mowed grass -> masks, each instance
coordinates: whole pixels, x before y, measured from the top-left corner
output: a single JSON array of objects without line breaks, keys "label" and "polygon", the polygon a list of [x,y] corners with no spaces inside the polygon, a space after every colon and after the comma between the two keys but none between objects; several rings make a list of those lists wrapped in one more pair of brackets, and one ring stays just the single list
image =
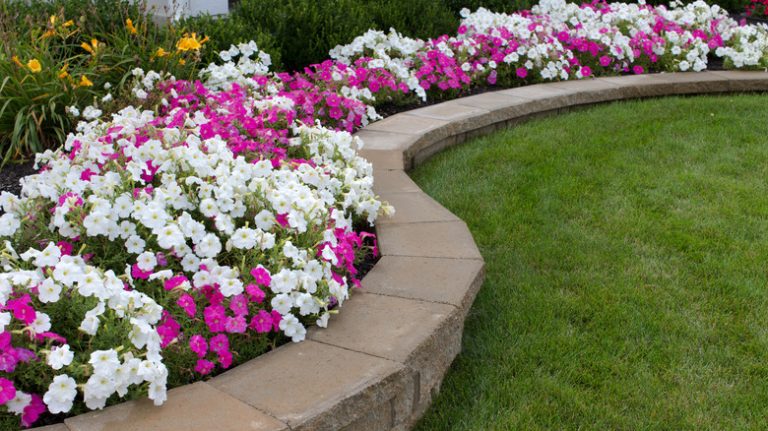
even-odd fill
[{"label": "mowed grass", "polygon": [[414,179],[428,193],[467,222],[487,264],[487,276],[466,323],[463,349],[445,379],[440,393],[417,430],[755,430],[768,428],[768,96],[741,95],[717,97],[672,98],[616,103],[531,122],[442,152],[412,173]]}]

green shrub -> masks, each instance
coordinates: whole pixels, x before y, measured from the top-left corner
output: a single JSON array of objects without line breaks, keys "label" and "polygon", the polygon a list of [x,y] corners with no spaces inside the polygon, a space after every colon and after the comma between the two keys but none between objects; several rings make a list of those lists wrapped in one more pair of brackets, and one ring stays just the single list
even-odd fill
[{"label": "green shrub", "polygon": [[[187,19],[183,23],[184,27],[196,30],[210,37],[212,45],[219,49],[226,49],[232,44],[254,39],[260,47],[271,54],[275,64],[289,70],[299,70],[310,64],[320,62],[328,58],[328,51],[337,45],[347,43],[371,28],[387,31],[391,27],[409,36],[426,38],[454,31],[458,24],[457,15],[445,8],[442,1],[420,0],[242,0],[231,12],[228,17],[218,19],[206,16]],[[214,50],[210,49],[207,59],[212,59]]]}]

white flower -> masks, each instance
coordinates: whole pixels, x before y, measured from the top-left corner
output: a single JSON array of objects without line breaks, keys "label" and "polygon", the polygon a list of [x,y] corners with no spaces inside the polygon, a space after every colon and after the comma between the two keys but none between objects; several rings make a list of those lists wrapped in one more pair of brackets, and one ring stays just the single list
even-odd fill
[{"label": "white flower", "polygon": [[146,251],[142,253],[137,257],[137,266],[143,271],[148,272],[153,270],[157,264],[157,259],[154,253]]},{"label": "white flower", "polygon": [[288,314],[289,315],[284,315],[279,324],[280,329],[283,331],[286,336],[291,337],[293,342],[299,342],[304,340],[306,335],[306,329],[294,315]]},{"label": "white flower", "polygon": [[44,394],[43,399],[49,410],[53,414],[70,412],[74,399],[77,394],[76,386],[76,381],[72,378],[65,374],[55,376],[48,388],[48,391]]},{"label": "white flower", "polygon": [[216,235],[208,233],[201,240],[195,247],[195,251],[198,256],[202,258],[213,258],[217,256],[221,251],[222,247],[221,243],[219,239]]},{"label": "white flower", "polygon": [[23,410],[28,406],[32,399],[31,395],[23,392],[18,389],[14,398],[6,402],[5,404],[9,411],[18,415],[23,414]]},{"label": "white flower", "polygon": [[60,285],[54,282],[54,280],[50,278],[46,278],[43,282],[38,288],[39,293],[38,298],[41,302],[46,303],[51,303],[56,302],[59,300],[62,289]]},{"label": "white flower", "polygon": [[70,346],[67,344],[60,346],[54,346],[48,355],[47,362],[53,370],[59,370],[65,366],[68,366],[72,361],[74,357],[74,352],[70,351]]},{"label": "white flower", "polygon": [[4,332],[5,331],[5,327],[10,324],[12,316],[9,312],[1,312],[0,315],[0,333]]},{"label": "white flower", "polygon": [[43,312],[37,311],[35,315],[35,319],[30,327],[34,333],[38,334],[46,332],[51,329],[51,321],[50,316]]},{"label": "white flower", "polygon": [[272,308],[282,315],[284,316],[288,314],[293,306],[293,298],[288,294],[282,293],[277,295],[271,300],[271,304]]},{"label": "white flower", "polygon": [[39,267],[51,267],[55,266],[58,262],[61,256],[61,252],[58,246],[54,243],[50,242],[47,247],[40,252],[37,256],[35,260],[35,265]]},{"label": "white flower", "polygon": [[93,367],[95,374],[104,375],[112,375],[120,365],[118,358],[117,353],[113,348],[108,350],[98,350],[91,353],[89,362]]}]

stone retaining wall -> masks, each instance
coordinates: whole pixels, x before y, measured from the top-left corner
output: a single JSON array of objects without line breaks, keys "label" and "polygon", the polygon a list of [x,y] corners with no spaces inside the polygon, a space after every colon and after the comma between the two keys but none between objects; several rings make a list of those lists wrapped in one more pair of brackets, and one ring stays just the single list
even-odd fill
[{"label": "stone retaining wall", "polygon": [[376,192],[396,207],[396,216],[379,222],[377,229],[382,258],[363,281],[363,289],[356,292],[326,329],[310,329],[307,342],[286,345],[206,381],[172,389],[164,406],[155,408],[148,400],[132,401],[67,419],[65,423],[37,429],[50,431],[121,430],[215,430],[219,431],[336,430],[388,431],[409,429],[428,407],[453,359],[459,353],[465,317],[484,278],[484,262],[465,223],[421,191],[405,172],[448,146],[538,116],[606,101],[681,94],[697,94],[768,90],[768,73],[731,71],[625,76],[535,85],[463,98],[395,115],[372,124],[357,133],[367,143],[362,153],[374,164]]}]

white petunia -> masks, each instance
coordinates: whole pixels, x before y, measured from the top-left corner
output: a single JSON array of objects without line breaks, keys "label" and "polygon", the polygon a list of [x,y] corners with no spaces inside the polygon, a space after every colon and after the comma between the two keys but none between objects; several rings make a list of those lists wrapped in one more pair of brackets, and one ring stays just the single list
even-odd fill
[{"label": "white petunia", "polygon": [[60,346],[54,346],[48,355],[47,360],[48,365],[55,370],[59,370],[65,366],[70,365],[74,357],[74,352],[70,351],[70,346],[67,344]]}]

